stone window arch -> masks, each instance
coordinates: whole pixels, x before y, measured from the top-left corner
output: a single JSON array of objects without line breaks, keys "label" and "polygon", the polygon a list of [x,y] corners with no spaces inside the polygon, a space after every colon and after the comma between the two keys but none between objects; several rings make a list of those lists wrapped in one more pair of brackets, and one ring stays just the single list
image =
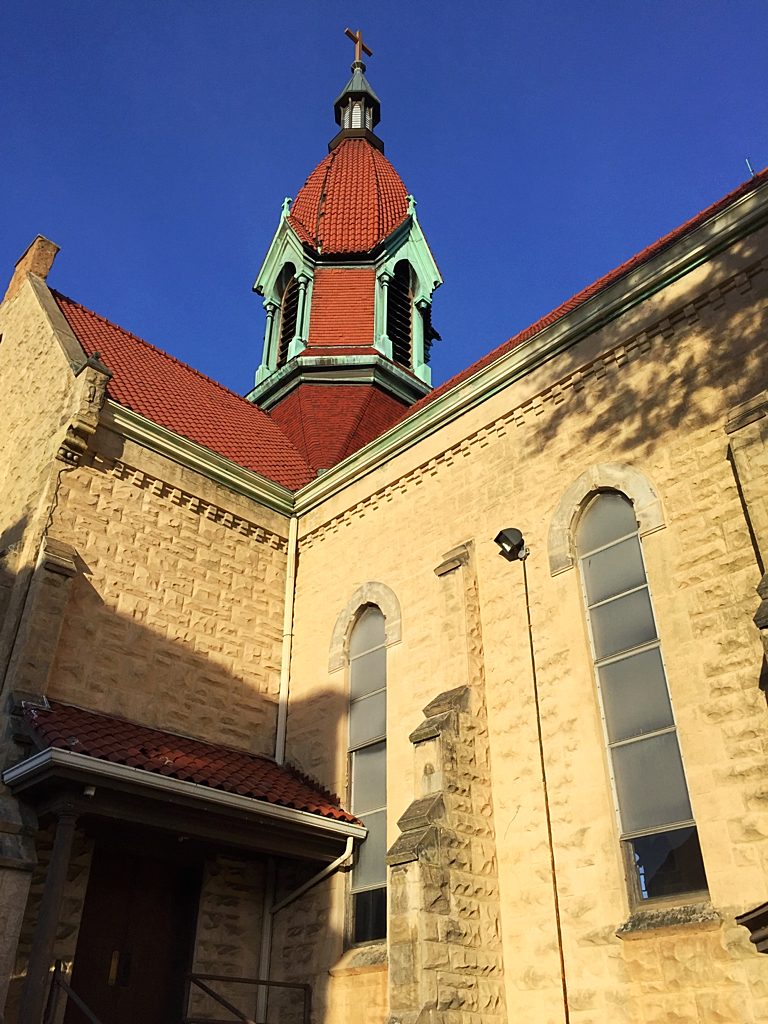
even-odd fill
[{"label": "stone window arch", "polygon": [[329,672],[334,673],[346,667],[349,654],[349,641],[353,627],[363,607],[375,604],[381,611],[385,620],[385,640],[387,648],[401,640],[401,613],[399,601],[393,591],[383,583],[370,581],[358,587],[338,617],[332,635],[329,656]]},{"label": "stone window arch", "polygon": [[579,476],[564,493],[553,515],[549,529],[548,546],[550,571],[553,575],[571,568],[576,564],[574,545],[574,528],[578,518],[591,498],[600,491],[614,490],[623,493],[632,504],[638,524],[640,538],[665,526],[664,514],[660,498],[652,482],[639,470],[629,465],[615,462],[594,465]]}]

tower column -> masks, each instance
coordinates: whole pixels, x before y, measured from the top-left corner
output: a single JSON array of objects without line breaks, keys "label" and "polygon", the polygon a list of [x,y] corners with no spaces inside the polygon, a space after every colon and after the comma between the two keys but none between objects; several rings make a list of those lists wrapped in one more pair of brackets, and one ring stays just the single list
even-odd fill
[{"label": "tower column", "polygon": [[307,315],[307,292],[310,279],[309,275],[305,273],[299,273],[296,278],[299,291],[296,324],[296,331],[289,347],[288,358],[292,358],[299,354],[306,346],[308,332]]},{"label": "tower column", "polygon": [[413,369],[415,374],[427,384],[431,384],[431,367],[425,362],[424,339],[424,324],[425,314],[431,305],[428,299],[422,298],[415,302],[416,311],[417,315],[413,316],[412,339]]},{"label": "tower column", "polygon": [[385,270],[379,275],[378,280],[380,287],[378,308],[379,314],[378,321],[379,329],[375,342],[375,348],[388,358],[392,359],[392,343],[387,334],[388,302],[388,290],[392,277],[391,273]]},{"label": "tower column", "polygon": [[266,323],[265,327],[262,362],[257,371],[255,383],[259,383],[273,372],[276,364],[276,353],[274,349],[274,329],[275,315],[279,306],[271,300],[267,300],[263,303],[266,313]]}]

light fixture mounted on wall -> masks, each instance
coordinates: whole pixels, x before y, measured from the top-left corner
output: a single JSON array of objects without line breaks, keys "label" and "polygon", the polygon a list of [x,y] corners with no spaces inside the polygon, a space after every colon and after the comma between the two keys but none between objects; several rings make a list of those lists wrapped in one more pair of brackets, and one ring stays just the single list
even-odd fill
[{"label": "light fixture mounted on wall", "polygon": [[493,540],[500,549],[500,555],[509,561],[513,561],[518,560],[523,561],[529,556],[529,550],[525,543],[523,535],[521,531],[515,528],[508,528],[500,531]]}]

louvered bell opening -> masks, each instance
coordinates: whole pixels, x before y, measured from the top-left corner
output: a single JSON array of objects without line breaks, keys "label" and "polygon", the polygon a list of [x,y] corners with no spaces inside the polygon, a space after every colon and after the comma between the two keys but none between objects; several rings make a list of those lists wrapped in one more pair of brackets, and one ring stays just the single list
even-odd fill
[{"label": "louvered bell opening", "polygon": [[367,107],[365,113],[366,128],[373,131],[373,108]]},{"label": "louvered bell opening", "polygon": [[387,334],[393,346],[393,359],[397,364],[410,368],[412,364],[412,314],[411,271],[408,262],[402,261],[396,265],[393,277],[388,287],[387,304]]},{"label": "louvered bell opening", "polygon": [[358,101],[353,103],[352,108],[352,119],[351,128],[363,128],[363,103]]},{"label": "louvered bell opening", "polygon": [[343,109],[342,116],[342,128],[349,128],[351,125],[351,118],[352,104],[351,102]]},{"label": "louvered bell opening", "polygon": [[277,365],[282,366],[286,363],[290,344],[296,332],[299,292],[297,280],[294,278],[289,281],[283,296],[280,335]]}]

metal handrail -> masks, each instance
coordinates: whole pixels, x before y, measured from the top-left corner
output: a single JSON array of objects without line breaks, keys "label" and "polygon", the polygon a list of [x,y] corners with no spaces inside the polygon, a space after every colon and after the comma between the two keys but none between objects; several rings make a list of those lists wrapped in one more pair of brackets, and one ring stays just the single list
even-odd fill
[{"label": "metal handrail", "polygon": [[[209,986],[205,982],[225,982],[229,984],[241,984],[259,987],[291,989],[302,992],[303,1002],[303,1024],[310,1024],[311,1008],[311,986],[306,984],[282,982],[265,979],[193,973],[187,976],[187,989],[188,997],[192,985],[196,986],[216,1002],[233,1014],[240,1024],[257,1024],[254,1018],[248,1016]],[[188,1016],[184,1018],[184,1024],[220,1024],[208,1018]],[[189,1004],[189,998],[187,998],[187,1008]]]},{"label": "metal handrail", "polygon": [[59,991],[63,990],[68,999],[71,999],[90,1022],[90,1024],[103,1024],[89,1008],[80,997],[63,978],[62,961],[56,959],[43,1020],[43,1024],[53,1024],[56,1018],[59,999]]}]

